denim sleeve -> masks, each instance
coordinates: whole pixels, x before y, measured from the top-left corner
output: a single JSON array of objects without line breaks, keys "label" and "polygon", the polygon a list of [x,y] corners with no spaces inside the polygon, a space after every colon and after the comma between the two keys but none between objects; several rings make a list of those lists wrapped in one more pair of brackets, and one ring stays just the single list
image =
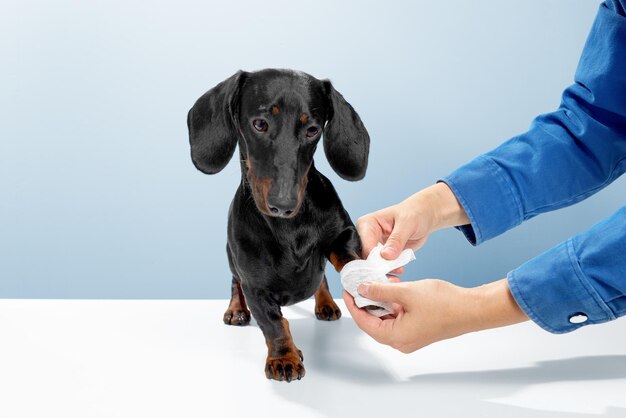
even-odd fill
[{"label": "denim sleeve", "polygon": [[471,224],[459,227],[474,246],[504,232],[541,213],[571,205],[597,192],[626,171],[626,18],[623,14],[625,1],[613,0],[601,5],[583,50],[573,83],[564,91],[560,107],[556,111],[536,117],[528,132],[511,139],[492,151],[469,162],[441,180],[449,185],[468,215]]},{"label": "denim sleeve", "polygon": [[532,320],[546,330],[555,333],[570,332],[584,325],[606,322],[626,314],[626,206],[611,217],[597,224],[589,230],[572,238],[524,264],[508,274],[508,279],[510,290],[518,304]]}]

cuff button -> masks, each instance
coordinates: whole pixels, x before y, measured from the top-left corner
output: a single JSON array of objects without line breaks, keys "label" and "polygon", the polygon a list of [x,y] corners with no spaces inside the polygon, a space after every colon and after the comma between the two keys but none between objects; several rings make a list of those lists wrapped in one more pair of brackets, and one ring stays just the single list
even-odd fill
[{"label": "cuff button", "polygon": [[585,313],[579,312],[571,315],[570,314],[569,321],[572,324],[581,324],[587,321],[588,317]]}]

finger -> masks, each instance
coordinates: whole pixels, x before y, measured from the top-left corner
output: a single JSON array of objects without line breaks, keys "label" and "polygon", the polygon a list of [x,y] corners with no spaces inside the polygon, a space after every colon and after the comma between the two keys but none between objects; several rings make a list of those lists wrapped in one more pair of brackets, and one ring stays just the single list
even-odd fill
[{"label": "finger", "polygon": [[396,302],[402,304],[405,298],[404,293],[405,290],[401,283],[389,283],[372,282],[368,283],[362,283],[357,290],[360,295],[375,301]]},{"label": "finger", "polygon": [[391,306],[392,313],[380,317],[380,319],[391,319],[400,320],[402,316],[403,316],[405,312],[403,307],[400,305],[396,303],[392,303]]},{"label": "finger", "polygon": [[400,267],[396,269],[395,269],[390,272],[392,274],[404,274],[405,270],[404,267]]},{"label": "finger", "polygon": [[343,298],[347,308],[358,327],[371,336],[375,338],[378,336],[381,323],[381,319],[370,314],[363,309],[358,308],[354,303],[354,299],[348,292],[344,291],[343,294]]},{"label": "finger", "polygon": [[402,305],[396,303],[392,303],[392,308],[394,317],[398,318],[405,313],[404,308],[403,309]]},{"label": "finger", "polygon": [[[392,308],[393,314],[391,314],[394,318],[398,318],[398,316],[402,313],[404,313],[404,309],[402,305],[398,303],[394,302],[392,304]],[[394,283],[400,283],[402,282],[401,278],[398,277],[390,274],[387,275],[389,282]],[[387,319],[383,317],[382,319]]]},{"label": "finger", "polygon": [[399,277],[392,275],[388,274],[387,277],[389,282],[393,283],[397,283],[401,282],[401,279]]},{"label": "finger", "polygon": [[390,260],[395,259],[399,256],[401,251],[405,248],[408,240],[414,232],[406,225],[402,221],[398,221],[394,226],[393,230],[389,237],[385,243],[381,253],[383,257]]},{"label": "finger", "polygon": [[350,311],[350,307],[354,307],[355,305],[354,298],[348,292],[344,290],[342,293],[342,295],[346,306]]}]

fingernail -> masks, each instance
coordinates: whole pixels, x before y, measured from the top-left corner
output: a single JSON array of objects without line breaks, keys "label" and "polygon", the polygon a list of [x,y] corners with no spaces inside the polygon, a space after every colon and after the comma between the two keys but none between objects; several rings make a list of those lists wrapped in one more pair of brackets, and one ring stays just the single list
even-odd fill
[{"label": "fingernail", "polygon": [[385,254],[391,257],[395,257],[397,253],[396,249],[393,247],[389,246],[385,246],[382,250],[381,253],[387,253]]},{"label": "fingernail", "polygon": [[362,296],[367,297],[369,289],[369,283],[363,283],[359,285],[357,289],[358,293]]}]

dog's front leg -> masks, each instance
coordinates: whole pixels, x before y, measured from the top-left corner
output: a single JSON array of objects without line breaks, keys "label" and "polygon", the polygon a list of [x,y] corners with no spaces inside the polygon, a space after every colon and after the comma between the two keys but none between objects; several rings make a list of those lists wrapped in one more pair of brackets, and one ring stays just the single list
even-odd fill
[{"label": "dog's front leg", "polygon": [[[350,226],[341,233],[331,244],[327,257],[338,273],[342,270],[345,264],[356,259],[360,259],[361,245],[360,239],[354,227]],[[339,319],[341,316],[341,311],[334,301],[328,287],[325,275],[319,287],[315,294],[315,312],[317,319],[330,321]]]},{"label": "dog's front leg", "polygon": [[315,315],[318,320],[332,321],[337,320],[341,317],[341,311],[333,299],[329,290],[326,277],[324,275],[319,287],[315,293]]},{"label": "dog's front leg", "polygon": [[354,226],[350,226],[337,236],[330,246],[330,250],[327,255],[329,260],[337,272],[341,272],[345,264],[354,260],[361,259],[361,242],[355,227]]},{"label": "dog's front leg", "polygon": [[289,323],[283,316],[279,305],[264,291],[254,291],[246,292],[249,307],[264,335],[268,351],[265,368],[266,378],[289,382],[294,379],[300,380],[305,374],[302,352],[297,348],[293,341],[289,328]]}]

